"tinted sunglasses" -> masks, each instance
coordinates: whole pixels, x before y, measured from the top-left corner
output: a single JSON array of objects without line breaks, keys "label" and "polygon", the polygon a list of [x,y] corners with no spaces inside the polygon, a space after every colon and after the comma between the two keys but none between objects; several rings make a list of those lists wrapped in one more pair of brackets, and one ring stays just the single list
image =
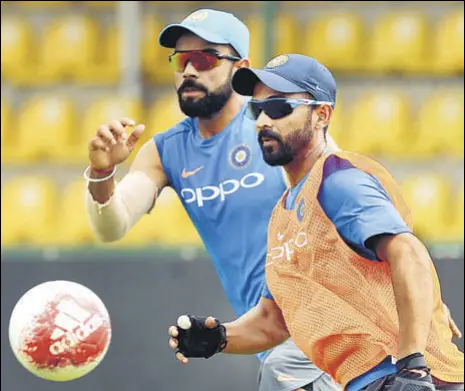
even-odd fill
[{"label": "tinted sunglasses", "polygon": [[295,108],[302,105],[315,106],[327,104],[333,107],[333,102],[304,99],[271,98],[269,99],[259,101],[255,100],[250,100],[248,104],[248,109],[247,111],[248,117],[256,121],[263,110],[267,116],[272,119],[279,119],[291,114]]},{"label": "tinted sunglasses", "polygon": [[183,72],[188,62],[192,64],[197,71],[207,71],[219,66],[221,64],[221,60],[226,59],[232,61],[239,61],[241,58],[226,54],[222,54],[214,49],[206,49],[202,50],[176,51],[169,56],[169,62],[176,72]]}]

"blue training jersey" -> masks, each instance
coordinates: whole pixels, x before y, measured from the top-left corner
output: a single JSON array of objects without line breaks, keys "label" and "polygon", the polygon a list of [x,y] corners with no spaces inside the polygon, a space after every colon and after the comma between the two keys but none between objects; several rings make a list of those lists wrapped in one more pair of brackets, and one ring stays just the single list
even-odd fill
[{"label": "blue training jersey", "polygon": [[264,162],[257,136],[254,122],[245,115],[246,103],[237,115],[220,133],[208,139],[201,138],[196,119],[187,118],[167,131],[154,136],[164,170],[169,180],[170,186],[176,191],[198,232],[213,262],[227,297],[237,316],[240,316],[256,305],[260,299],[265,277],[264,268],[266,255],[268,222],[275,204],[286,188],[283,172],[280,168],[270,166]]}]

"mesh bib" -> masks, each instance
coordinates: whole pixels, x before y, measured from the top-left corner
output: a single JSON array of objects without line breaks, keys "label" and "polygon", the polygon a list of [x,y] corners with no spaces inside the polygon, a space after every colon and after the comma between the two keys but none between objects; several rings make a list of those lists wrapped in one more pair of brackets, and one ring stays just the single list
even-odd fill
[{"label": "mesh bib", "polygon": [[[389,355],[396,357],[399,325],[395,299],[388,262],[376,262],[364,258],[356,253],[342,240],[333,224],[325,214],[317,199],[324,172],[330,164],[349,164],[376,177],[381,183],[407,225],[412,228],[411,214],[394,179],[381,165],[365,156],[350,152],[339,152],[324,156],[316,163],[296,200],[296,209],[291,211],[284,208],[285,194],[278,203],[271,217],[268,234],[268,248],[266,274],[269,289],[282,311],[293,340],[311,361],[345,387],[348,382],[376,366]],[[442,380],[452,382],[464,382],[464,356],[452,341],[452,335],[442,301],[438,277],[433,264],[431,265],[434,288],[434,313],[425,356],[433,375]]]}]

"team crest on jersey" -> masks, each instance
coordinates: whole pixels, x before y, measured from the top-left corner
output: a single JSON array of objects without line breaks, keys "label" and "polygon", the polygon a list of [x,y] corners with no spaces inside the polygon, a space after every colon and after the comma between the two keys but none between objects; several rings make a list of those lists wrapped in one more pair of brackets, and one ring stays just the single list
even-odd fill
[{"label": "team crest on jersey", "polygon": [[188,16],[187,20],[194,22],[197,22],[203,20],[207,17],[208,13],[205,11],[198,11]]},{"label": "team crest on jersey", "polygon": [[241,169],[246,167],[250,163],[252,154],[251,149],[246,145],[241,145],[237,146],[231,151],[230,156],[230,162],[233,167]]},{"label": "team crest on jersey", "polygon": [[301,222],[304,216],[305,208],[305,202],[302,198],[298,205],[297,210],[297,217],[299,221],[300,222]]},{"label": "team crest on jersey", "polygon": [[266,68],[274,68],[282,65],[286,63],[289,59],[287,55],[281,55],[277,57],[276,57],[271,60],[266,64]]}]

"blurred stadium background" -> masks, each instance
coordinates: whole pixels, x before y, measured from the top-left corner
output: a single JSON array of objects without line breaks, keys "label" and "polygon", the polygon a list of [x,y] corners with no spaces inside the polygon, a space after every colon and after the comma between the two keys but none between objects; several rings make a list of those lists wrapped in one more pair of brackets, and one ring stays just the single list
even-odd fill
[{"label": "blurred stadium background", "polygon": [[[147,125],[145,140],[182,119],[172,82],[172,72],[166,59],[171,50],[159,47],[156,39],[162,27],[200,8],[214,8],[231,11],[247,23],[251,33],[252,65],[261,67],[272,55],[295,51],[316,57],[335,73],[339,95],[335,117],[329,131],[342,148],[366,153],[383,162],[397,177],[413,210],[417,233],[427,242],[440,273],[446,298],[459,325],[463,327],[464,145],[464,1],[306,1],[251,2],[161,1],[1,1],[1,212],[2,290],[2,383],[8,391],[55,390],[57,386],[24,376],[9,353],[5,335],[10,310],[23,292],[36,284],[54,278],[67,278],[86,284],[105,300],[121,329],[115,333],[114,346],[99,370],[82,381],[59,387],[68,390],[200,389],[206,386],[221,390],[254,389],[257,364],[254,358],[219,358],[207,363],[200,362],[179,370],[167,347],[166,328],[182,310],[210,312],[228,318],[232,316],[200,242],[175,194],[166,189],[153,213],[142,220],[121,243],[103,246],[95,242],[84,211],[82,170],[87,166],[87,142],[100,124],[125,115]],[[132,375],[118,368],[124,364],[131,369]],[[149,305],[157,316],[147,312],[144,306]],[[130,162],[119,171],[121,176]],[[160,330],[161,335],[146,330]]]}]

